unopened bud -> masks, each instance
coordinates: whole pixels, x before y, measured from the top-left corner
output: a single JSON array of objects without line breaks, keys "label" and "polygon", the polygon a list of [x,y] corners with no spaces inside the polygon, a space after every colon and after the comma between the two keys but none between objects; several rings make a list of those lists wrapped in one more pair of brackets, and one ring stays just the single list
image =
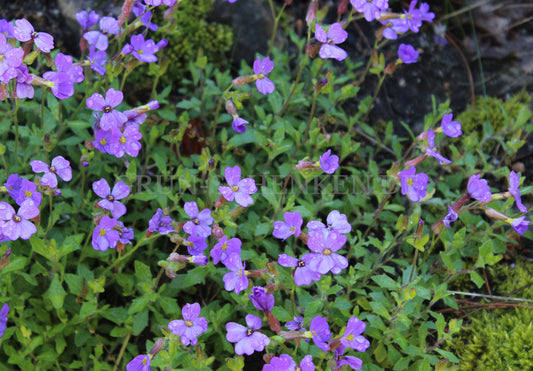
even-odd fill
[{"label": "unopened bud", "polygon": [[150,349],[149,354],[152,357],[156,355],[157,353],[163,349],[165,343],[165,339],[163,338],[158,338],[152,348]]},{"label": "unopened bud", "polygon": [[237,114],[238,116],[237,111],[235,106],[231,100],[226,100],[225,105],[226,110],[229,115],[233,117],[235,117]]},{"label": "unopened bud", "polygon": [[233,80],[232,83],[234,85],[238,86],[242,86],[246,84],[254,81],[257,79],[256,76],[252,75],[247,75],[243,76],[240,76]]},{"label": "unopened bud", "polygon": [[314,20],[315,20],[318,9],[318,0],[311,0],[311,1],[308,8],[305,20],[306,20],[307,25],[310,27],[313,21]]}]

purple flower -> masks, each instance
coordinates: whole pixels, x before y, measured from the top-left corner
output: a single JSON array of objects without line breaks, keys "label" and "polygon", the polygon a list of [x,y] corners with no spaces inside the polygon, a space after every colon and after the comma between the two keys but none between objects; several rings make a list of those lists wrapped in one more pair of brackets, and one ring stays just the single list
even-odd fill
[{"label": "purple flower", "polygon": [[312,361],[312,355],[308,355],[304,357],[300,363],[299,367],[292,358],[287,354],[283,354],[278,357],[273,357],[269,364],[264,364],[262,371],[294,371],[298,370],[303,371],[314,371],[315,367]]},{"label": "purple flower", "polygon": [[92,187],[93,191],[100,197],[103,198],[97,204],[104,209],[111,211],[114,218],[118,219],[126,213],[127,209],[122,203],[117,201],[125,198],[129,195],[130,191],[130,187],[126,185],[124,181],[120,181],[115,184],[112,191],[107,181],[103,178],[98,181],[92,183]]},{"label": "purple flower", "polygon": [[158,58],[154,55],[158,50],[158,48],[153,40],[144,40],[144,36],[141,34],[136,35],[132,35],[130,41],[133,48],[131,54],[137,59],[142,62],[150,63],[158,61]]},{"label": "purple flower", "polygon": [[439,163],[440,164],[447,163],[451,163],[453,162],[449,160],[444,157],[437,152],[437,148],[435,146],[435,134],[433,130],[428,130],[427,133],[428,148],[426,148],[425,153],[437,159]]},{"label": "purple flower", "polygon": [[161,6],[159,5],[163,4],[170,7],[171,6],[172,6],[175,4],[176,0],[144,0],[145,4],[150,5],[157,6]]},{"label": "purple flower", "polygon": [[29,72],[27,65],[20,65],[16,70],[17,74],[16,81],[16,87],[15,94],[17,98],[28,98],[32,99],[34,96],[34,89],[31,84],[33,77]]},{"label": "purple flower", "polygon": [[55,188],[58,184],[57,179],[57,175],[64,181],[69,182],[72,178],[72,170],[69,161],[62,156],[56,156],[52,161],[50,167],[42,161],[38,160],[31,161],[30,164],[34,173],[39,173],[44,172],[44,175],[41,177],[40,184],[51,188]]},{"label": "purple flower", "polygon": [[274,229],[273,233],[274,237],[284,240],[293,235],[297,238],[300,234],[303,221],[301,214],[297,211],[294,212],[285,212],[284,215],[285,222],[279,221],[274,221]]},{"label": "purple flower", "polygon": [[173,221],[171,217],[163,214],[163,210],[159,207],[156,212],[149,222],[149,226],[148,231],[153,233],[157,231],[159,234],[165,235],[176,230],[172,225]]},{"label": "purple flower", "polygon": [[111,88],[107,90],[105,98],[100,93],[94,93],[87,99],[86,104],[88,108],[97,111],[103,111],[102,117],[100,119],[100,127],[104,130],[110,130],[113,128],[118,128],[127,121],[127,117],[123,113],[113,109],[121,103],[123,99],[123,92]]},{"label": "purple flower", "polygon": [[139,20],[142,24],[152,31],[156,31],[158,29],[158,25],[152,22],[151,23],[152,15],[152,11],[146,11],[146,5],[144,5],[139,2],[135,2],[132,8],[132,12],[135,16],[136,17],[140,17]]},{"label": "purple flower", "polygon": [[234,121],[233,119],[232,126],[233,130],[238,133],[242,133],[246,131],[246,124],[250,123],[248,121],[241,118],[237,115],[235,116],[233,116]]},{"label": "purple flower", "polygon": [[303,317],[299,316],[294,316],[294,321],[291,321],[287,322],[285,326],[289,329],[293,331],[300,331],[304,332],[306,331],[303,327]]},{"label": "purple flower", "polygon": [[197,343],[197,337],[207,330],[207,320],[203,317],[199,317],[201,309],[199,303],[187,304],[183,307],[182,312],[183,320],[173,320],[168,325],[168,329],[175,335],[181,336],[181,343],[186,346],[190,345],[195,346]]},{"label": "purple flower", "polygon": [[347,347],[350,347],[360,352],[365,352],[370,345],[370,343],[365,337],[361,335],[366,329],[366,324],[362,321],[355,317],[351,317],[348,322],[346,329],[342,338],[341,339],[341,344]]},{"label": "purple flower", "polygon": [[310,268],[309,263],[313,260],[314,256],[310,254],[305,254],[300,261],[295,258],[285,254],[281,254],[278,258],[278,264],[285,267],[296,267],[294,274],[294,278],[296,286],[309,285],[314,281],[319,281],[322,275],[315,270]]},{"label": "purple flower", "polygon": [[235,348],[235,353],[239,355],[245,354],[250,355],[255,351],[261,351],[270,343],[270,339],[259,331],[261,327],[261,319],[249,313],[246,317],[247,328],[239,324],[232,322],[226,324],[227,335],[226,336],[227,342],[236,343]]},{"label": "purple flower", "polygon": [[213,218],[210,210],[206,208],[199,212],[198,207],[196,202],[192,201],[193,202],[185,202],[184,209],[187,214],[192,220],[185,223],[182,229],[188,234],[205,238],[211,235],[211,227],[210,227],[213,222]]},{"label": "purple flower", "polygon": [[331,149],[330,149],[324,153],[319,159],[320,166],[323,171],[328,174],[332,174],[338,169],[339,165],[339,157],[335,155],[331,155]]},{"label": "purple flower", "polygon": [[392,40],[396,40],[398,36],[397,35],[407,32],[409,28],[408,27],[407,22],[405,18],[396,18],[392,19],[381,21],[380,22],[387,27],[383,31],[383,37]]},{"label": "purple flower", "polygon": [[89,45],[93,45],[99,50],[106,50],[108,46],[108,34],[118,35],[120,26],[115,18],[111,17],[102,17],[99,23],[100,31],[91,31],[84,33],[83,38],[87,41]]},{"label": "purple flower", "polygon": [[1,310],[0,311],[0,338],[2,338],[5,330],[6,330],[7,326],[7,318],[10,308],[8,304],[6,303],[4,303]]},{"label": "purple flower", "polygon": [[190,236],[184,240],[185,245],[187,246],[188,252],[190,255],[197,256],[203,254],[203,252],[207,247],[206,237],[194,236]]},{"label": "purple flower", "polygon": [[266,292],[265,288],[261,287],[254,286],[252,290],[253,294],[249,295],[249,297],[255,307],[259,310],[261,310],[266,312],[270,312],[274,306],[275,300],[274,296],[271,294]]},{"label": "purple flower", "polygon": [[510,188],[509,186],[508,190],[514,198],[517,206],[520,211],[523,212],[527,212],[527,209],[523,204],[521,200],[521,194],[519,189],[520,181],[520,177],[516,172],[512,171],[511,171],[509,175],[509,182]]},{"label": "purple flower", "polygon": [[228,236],[223,236],[217,244],[213,248],[210,254],[213,259],[213,263],[216,264],[220,261],[224,262],[229,255],[234,254],[240,255],[241,251],[241,247],[242,243],[240,239],[236,238],[232,238],[228,240]]},{"label": "purple flower", "polygon": [[316,316],[312,319],[309,330],[312,335],[312,338],[316,346],[325,351],[329,351],[329,346],[327,343],[331,337],[331,333],[329,329],[329,326],[327,322],[327,318],[319,316]]},{"label": "purple flower", "polygon": [[30,22],[25,19],[19,19],[15,21],[14,36],[18,41],[25,42],[31,40],[33,40],[37,48],[46,53],[49,53],[54,47],[53,38],[50,34],[43,32],[35,32],[33,27]]},{"label": "purple flower", "polygon": [[150,363],[151,359],[149,355],[137,355],[133,360],[128,363],[126,367],[127,371],[150,371]]},{"label": "purple flower", "polygon": [[89,13],[85,10],[75,13],[75,17],[78,22],[84,31],[88,29],[97,23],[99,18],[99,15],[93,10]]},{"label": "purple flower", "polygon": [[398,58],[405,64],[407,64],[416,63],[419,55],[419,52],[411,45],[401,43],[398,49]]},{"label": "purple flower", "polygon": [[356,357],[352,356],[347,356],[341,357],[344,352],[346,347],[342,345],[335,349],[335,357],[337,369],[341,369],[344,365],[348,365],[350,367],[355,370],[361,370],[363,364],[362,360]]},{"label": "purple flower", "polygon": [[100,220],[99,224],[95,228],[93,232],[92,239],[92,245],[95,250],[106,251],[110,248],[115,248],[120,238],[119,232],[117,230],[113,229],[117,223],[117,219],[104,215]]},{"label": "purple flower", "polygon": [[37,190],[37,186],[32,182],[24,178],[20,177],[16,174],[11,174],[4,185],[6,188],[9,195],[14,199],[16,203],[20,206],[27,200],[31,199],[34,203],[36,207],[40,206],[42,199],[42,195]]},{"label": "purple flower", "polygon": [[53,82],[52,88],[51,89],[53,94],[59,99],[64,99],[74,95],[74,83],[78,83],[84,81],[83,68],[77,65],[72,65],[72,57],[61,53],[58,53],[55,58],[55,63],[57,72],[49,71],[44,73],[43,77]]},{"label": "purple flower", "polygon": [[375,19],[380,19],[380,11],[386,11],[388,8],[388,0],[350,0],[350,2],[355,9],[359,12],[364,14],[365,19],[369,22]]},{"label": "purple flower", "polygon": [[245,263],[243,262],[238,254],[231,254],[224,260],[222,262],[231,272],[226,273],[223,277],[224,284],[225,290],[230,291],[234,290],[236,294],[238,294],[247,288],[249,283],[249,279],[246,275],[245,267]]},{"label": "purple flower", "polygon": [[480,174],[472,175],[469,179],[467,186],[467,190],[471,197],[479,201],[485,202],[489,202],[491,199],[491,193],[490,188],[488,185],[487,180],[483,179],[480,179]]},{"label": "purple flower", "polygon": [[24,53],[23,49],[19,48],[13,48],[10,43],[7,42],[7,38],[4,34],[0,34],[0,81],[6,84],[12,79],[17,77],[17,68],[21,66]]},{"label": "purple flower", "polygon": [[247,178],[240,180],[241,174],[241,168],[237,165],[233,167],[225,167],[225,179],[229,186],[219,186],[218,190],[227,201],[231,201],[235,200],[241,207],[247,207],[253,203],[253,199],[250,195],[256,192],[257,188],[253,179]]},{"label": "purple flower", "polygon": [[348,33],[342,28],[341,24],[337,22],[331,25],[327,32],[316,22],[315,29],[315,36],[317,40],[323,43],[320,48],[319,53],[320,58],[324,59],[331,58],[335,59],[339,61],[343,60],[347,57],[347,53],[343,49],[333,44],[339,44],[344,42],[348,38]]},{"label": "purple flower", "polygon": [[416,171],[416,167],[412,167],[402,171],[399,174],[401,181],[401,191],[402,195],[408,195],[409,199],[414,202],[418,202],[419,201],[426,196],[426,189],[429,182],[428,176],[424,173],[420,173],[415,175]]},{"label": "purple flower", "polygon": [[29,220],[39,215],[39,210],[31,199],[27,199],[20,207],[17,213],[11,205],[5,202],[0,202],[0,226],[1,234],[5,236],[10,240],[17,240],[19,237],[25,240],[29,239],[33,234],[37,232],[37,228]]},{"label": "purple flower", "polygon": [[443,115],[441,122],[441,126],[443,132],[446,136],[454,138],[458,137],[463,134],[462,133],[461,127],[461,123],[457,121],[452,121],[453,115],[452,113],[451,113]]},{"label": "purple flower", "polygon": [[95,139],[92,143],[94,147],[101,151],[103,153],[114,154],[111,151],[110,147],[111,141],[111,131],[108,131],[100,129],[96,129],[95,132]]},{"label": "purple flower", "polygon": [[327,274],[330,270],[335,274],[341,273],[339,272],[348,266],[348,260],[344,257],[334,252],[342,248],[346,241],[347,237],[334,231],[326,231],[324,232],[314,232],[310,233],[307,243],[308,247],[313,252],[303,255],[309,259],[309,268],[321,274]]},{"label": "purple flower", "polygon": [[337,210],[332,210],[327,217],[327,226],[319,221],[311,221],[307,223],[307,227],[310,233],[317,230],[321,230],[326,229],[331,231],[335,231],[343,234],[350,233],[351,229],[351,224],[347,220],[346,214],[342,214]]},{"label": "purple flower", "polygon": [[134,124],[129,124],[131,125],[126,126],[123,131],[117,128],[113,128],[110,138],[110,145],[109,149],[111,154],[112,154],[118,158],[120,158],[127,154],[132,157],[136,157],[142,147],[141,143],[138,141],[142,138],[142,134],[138,131],[138,125]]},{"label": "purple flower", "polygon": [[521,235],[525,233],[527,231],[530,221],[525,220],[525,215],[518,218],[511,219],[511,225],[516,233],[520,234]]},{"label": "purple flower", "polygon": [[262,60],[258,57],[254,62],[253,67],[254,73],[257,79],[256,82],[256,86],[260,93],[264,94],[264,95],[272,93],[275,89],[275,85],[270,79],[265,76],[273,70],[274,66],[274,62],[267,57]]},{"label": "purple flower", "polygon": [[106,71],[105,65],[107,62],[107,53],[101,50],[97,51],[94,46],[90,46],[89,52],[89,56],[87,57],[87,61],[91,69],[96,72],[102,76],[105,75]]},{"label": "purple flower", "polygon": [[448,206],[448,213],[443,220],[443,224],[447,227],[445,228],[450,228],[450,223],[457,220],[458,219],[458,215],[453,209],[451,206]]},{"label": "purple flower", "polygon": [[117,225],[120,227],[118,228],[119,234],[119,242],[125,245],[130,244],[134,237],[134,232],[132,228],[128,228],[124,227],[124,225],[121,221],[117,221]]}]

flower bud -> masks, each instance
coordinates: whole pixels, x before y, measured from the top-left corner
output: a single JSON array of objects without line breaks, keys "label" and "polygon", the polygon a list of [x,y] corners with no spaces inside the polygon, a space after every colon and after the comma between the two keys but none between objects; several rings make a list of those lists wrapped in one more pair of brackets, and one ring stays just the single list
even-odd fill
[{"label": "flower bud", "polygon": [[306,20],[307,25],[310,27],[313,21],[314,20],[315,20],[318,9],[318,0],[311,0],[311,1],[308,8],[305,20]]}]

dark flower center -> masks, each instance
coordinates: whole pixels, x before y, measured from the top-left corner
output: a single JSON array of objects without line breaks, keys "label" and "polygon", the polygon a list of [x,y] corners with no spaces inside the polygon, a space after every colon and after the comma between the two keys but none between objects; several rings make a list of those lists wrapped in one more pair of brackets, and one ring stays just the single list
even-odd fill
[{"label": "dark flower center", "polygon": [[18,223],[22,221],[22,218],[19,216],[15,214],[13,217],[13,220]]},{"label": "dark flower center", "polygon": [[300,267],[301,268],[306,266],[305,262],[300,260],[299,262],[298,260],[297,267]]},{"label": "dark flower center", "polygon": [[247,336],[251,336],[254,332],[256,330],[252,329],[248,329],[247,332]]},{"label": "dark flower center", "polygon": [[193,220],[192,218],[193,223],[196,225],[200,224],[200,220],[199,222],[198,218],[194,218]]},{"label": "dark flower center", "polygon": [[112,111],[112,108],[109,106],[105,106],[103,109],[104,114],[105,113],[108,113]]},{"label": "dark flower center", "polygon": [[112,202],[114,201],[114,197],[112,195],[109,195],[105,198],[108,200]]},{"label": "dark flower center", "polygon": [[56,173],[56,170],[54,166],[50,166],[49,169],[50,172],[55,173]]},{"label": "dark flower center", "polygon": [[38,33],[34,31],[31,35],[32,40],[33,39],[37,37],[38,37]]}]

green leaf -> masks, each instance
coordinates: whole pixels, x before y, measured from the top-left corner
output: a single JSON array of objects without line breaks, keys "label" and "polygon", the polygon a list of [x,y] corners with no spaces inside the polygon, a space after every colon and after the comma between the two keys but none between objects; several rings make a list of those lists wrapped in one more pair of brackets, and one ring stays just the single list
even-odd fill
[{"label": "green leaf", "polygon": [[57,310],[62,308],[66,294],[67,294],[59,280],[59,276],[55,274],[49,288],[45,294],[45,295],[51,302],[53,307]]},{"label": "green leaf", "polygon": [[470,277],[473,283],[474,282],[478,288],[482,287],[483,286],[485,282],[483,279],[477,272],[473,271],[471,272],[470,273]]},{"label": "green leaf", "polygon": [[377,276],[373,276],[370,278],[380,286],[380,287],[385,288],[391,290],[395,290],[399,287],[399,283],[393,280],[393,279],[386,275],[379,275]]},{"label": "green leaf", "polygon": [[85,318],[92,315],[96,312],[98,306],[96,297],[90,301],[87,301],[83,303],[81,308],[80,311],[80,316],[81,318]]},{"label": "green leaf", "polygon": [[52,256],[54,255],[55,251],[53,253],[51,250],[47,245],[46,247],[44,240],[43,240],[39,238],[34,234],[30,239],[30,243],[32,247],[33,251],[41,255],[50,260],[52,260]]},{"label": "green leaf", "polygon": [[57,254],[57,259],[59,259],[64,256],[74,251],[78,250],[83,239],[85,235],[83,234],[75,234],[77,235],[68,236],[64,241]]},{"label": "green leaf", "polygon": [[133,318],[133,323],[132,334],[136,336],[140,334],[148,324],[148,309],[146,308],[141,312],[137,313]]}]

